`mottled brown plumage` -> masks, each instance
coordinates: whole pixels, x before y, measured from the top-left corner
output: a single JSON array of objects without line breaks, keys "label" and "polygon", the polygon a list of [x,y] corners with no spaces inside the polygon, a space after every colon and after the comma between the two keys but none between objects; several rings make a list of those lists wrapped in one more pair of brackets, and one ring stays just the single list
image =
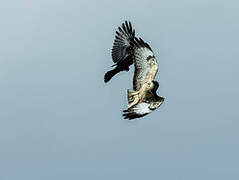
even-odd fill
[{"label": "mottled brown plumage", "polygon": [[133,84],[133,90],[135,91],[127,91],[128,97],[133,96],[134,101],[128,104],[128,108],[129,108],[138,103],[142,102],[147,92],[151,90],[154,86],[153,81],[155,77],[158,70],[158,64],[156,60],[152,50],[148,44],[146,43],[141,39],[138,39],[136,37],[133,43],[131,43],[132,47],[133,60],[135,69],[134,71]]},{"label": "mottled brown plumage", "polygon": [[163,102],[165,98],[158,96],[156,92],[159,86],[158,82],[154,81],[156,74],[158,71],[158,64],[156,60],[152,50],[149,45],[141,39],[134,38],[136,39],[131,43],[132,47],[132,55],[135,69],[134,73],[133,82],[133,90],[127,90],[127,102],[128,106],[123,115],[125,119],[133,119],[137,118],[142,117],[150,113],[159,107]]}]

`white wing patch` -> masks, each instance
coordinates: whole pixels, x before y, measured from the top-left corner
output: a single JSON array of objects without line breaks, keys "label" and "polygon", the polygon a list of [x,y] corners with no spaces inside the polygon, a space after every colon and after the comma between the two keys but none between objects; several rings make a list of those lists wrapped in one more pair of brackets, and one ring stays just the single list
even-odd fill
[{"label": "white wing patch", "polygon": [[151,112],[153,111],[149,109],[149,105],[151,104],[144,103],[140,103],[136,105],[133,109],[134,112],[141,115],[146,114]]},{"label": "white wing patch", "polygon": [[136,105],[132,106],[134,107],[128,108],[128,109],[123,111],[124,113],[123,115],[125,119],[129,119],[129,120],[145,116],[146,115],[151,112],[153,111],[150,109],[149,108],[150,104],[143,102],[141,103],[140,103]]}]

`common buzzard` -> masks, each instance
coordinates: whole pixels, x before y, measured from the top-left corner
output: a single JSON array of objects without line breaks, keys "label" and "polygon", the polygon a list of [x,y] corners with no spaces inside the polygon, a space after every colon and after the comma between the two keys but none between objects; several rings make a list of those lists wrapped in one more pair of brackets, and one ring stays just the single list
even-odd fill
[{"label": "common buzzard", "polygon": [[115,64],[112,66],[116,66],[114,69],[107,72],[104,77],[104,82],[108,82],[113,76],[121,71],[128,71],[130,65],[134,64],[135,71],[134,69],[133,86],[133,90],[127,90],[127,102],[128,106],[127,109],[123,111],[123,115],[125,119],[133,119],[141,117],[146,115],[150,113],[159,107],[163,102],[165,98],[158,96],[156,92],[160,84],[156,81],[154,79],[158,70],[158,64],[155,57],[153,52],[150,46],[140,38],[139,39],[135,37],[135,31],[132,27],[130,22],[125,21],[122,25],[116,32],[116,34],[112,50],[112,59]]},{"label": "common buzzard", "polygon": [[160,84],[156,81],[154,79],[158,70],[158,64],[156,60],[152,50],[148,44],[144,42],[141,38],[136,38],[131,42],[132,56],[135,69],[133,81],[133,90],[127,90],[127,98],[128,108],[124,112],[123,116],[126,118],[131,119],[142,117],[156,109],[163,103],[164,99],[163,97],[158,96],[156,92]]}]

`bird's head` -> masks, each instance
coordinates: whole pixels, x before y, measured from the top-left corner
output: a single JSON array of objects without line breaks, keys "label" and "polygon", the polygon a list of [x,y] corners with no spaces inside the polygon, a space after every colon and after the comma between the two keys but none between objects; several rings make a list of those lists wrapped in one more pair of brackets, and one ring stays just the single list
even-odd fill
[{"label": "bird's head", "polygon": [[155,110],[156,109],[164,102],[164,98],[159,96],[158,96],[157,100],[152,102],[151,103],[149,107],[151,110]]}]

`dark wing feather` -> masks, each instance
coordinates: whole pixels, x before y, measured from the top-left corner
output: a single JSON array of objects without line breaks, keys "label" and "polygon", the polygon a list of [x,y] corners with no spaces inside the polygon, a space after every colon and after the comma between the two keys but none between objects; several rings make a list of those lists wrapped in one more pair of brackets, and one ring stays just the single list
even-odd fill
[{"label": "dark wing feather", "polygon": [[113,45],[112,52],[112,56],[113,62],[118,63],[126,59],[127,59],[127,57],[131,55],[131,51],[130,46],[132,45],[130,45],[133,40],[135,36],[135,30],[133,29],[132,28],[131,22],[124,21],[126,22],[122,24],[122,28],[120,27],[119,27],[117,32],[116,30],[116,34],[115,39]]}]

